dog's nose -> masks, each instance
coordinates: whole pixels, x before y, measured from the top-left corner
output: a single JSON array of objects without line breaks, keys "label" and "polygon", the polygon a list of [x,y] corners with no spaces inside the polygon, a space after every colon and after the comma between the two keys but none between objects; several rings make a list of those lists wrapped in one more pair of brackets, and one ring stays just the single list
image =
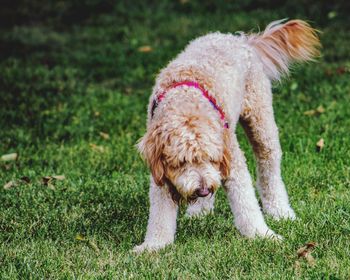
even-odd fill
[{"label": "dog's nose", "polygon": [[204,197],[208,196],[211,192],[208,188],[204,187],[203,187],[196,189],[195,193],[196,195],[196,196],[200,197]]}]

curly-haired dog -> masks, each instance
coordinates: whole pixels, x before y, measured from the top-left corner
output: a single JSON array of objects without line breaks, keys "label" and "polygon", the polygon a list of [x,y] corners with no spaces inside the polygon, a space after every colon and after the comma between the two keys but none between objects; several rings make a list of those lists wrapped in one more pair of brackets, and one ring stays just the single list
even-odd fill
[{"label": "curly-haired dog", "polygon": [[150,212],[145,241],[133,249],[137,252],[159,249],[174,241],[179,200],[190,201],[186,215],[194,216],[208,213],[213,210],[215,190],[223,183],[234,217],[234,223],[242,235],[249,237],[259,237],[282,238],[267,226],[257,200],[243,153],[239,147],[235,132],[238,121],[242,124],[251,143],[256,157],[258,174],[257,187],[261,197],[263,210],[276,219],[286,218],[295,219],[295,214],[289,203],[287,193],[281,175],[281,149],[278,137],[278,129],[274,119],[272,103],[271,80],[279,80],[281,74],[286,74],[291,63],[311,60],[318,55],[320,45],[316,30],[300,19],[286,22],[278,21],[272,22],[261,34],[239,35],[213,33],[194,39],[158,76],[149,101],[147,131],[138,144],[139,150],[149,166],[152,174],[150,180]]}]

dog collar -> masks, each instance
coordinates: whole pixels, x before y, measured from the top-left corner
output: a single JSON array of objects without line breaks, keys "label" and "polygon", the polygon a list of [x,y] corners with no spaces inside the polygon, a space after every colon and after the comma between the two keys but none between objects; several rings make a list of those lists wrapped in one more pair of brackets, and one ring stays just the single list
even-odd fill
[{"label": "dog collar", "polygon": [[220,118],[223,122],[225,128],[229,128],[229,125],[227,120],[226,119],[225,114],[221,106],[219,106],[215,98],[209,94],[209,92],[197,82],[189,81],[183,81],[181,82],[177,82],[173,84],[166,90],[159,94],[153,101],[151,111],[151,116],[153,119],[154,112],[157,107],[158,107],[159,103],[163,100],[165,96],[168,91],[177,87],[184,86],[193,87],[201,91],[202,95],[208,100],[216,111],[218,111]]}]

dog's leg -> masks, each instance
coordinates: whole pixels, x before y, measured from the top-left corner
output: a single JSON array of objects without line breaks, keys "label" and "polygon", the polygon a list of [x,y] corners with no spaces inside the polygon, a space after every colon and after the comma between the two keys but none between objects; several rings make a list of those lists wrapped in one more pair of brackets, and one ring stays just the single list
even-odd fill
[{"label": "dog's leg", "polygon": [[269,85],[262,90],[263,87],[255,89],[252,84],[248,89],[247,98],[247,104],[250,104],[243,111],[250,112],[247,114],[242,114],[240,120],[253,147],[257,162],[257,187],[260,194],[264,211],[276,219],[286,218],[295,219],[295,214],[289,203],[287,192],[281,176],[281,170],[280,166],[282,153],[279,141],[278,133],[278,129],[274,119],[272,103],[272,95]]},{"label": "dog's leg", "polygon": [[266,224],[256,197],[254,189],[244,156],[240,149],[235,134],[232,138],[232,165],[229,178],[225,181],[225,188],[235,220],[235,225],[242,235],[249,237],[253,237],[258,236],[278,239],[282,238],[269,228]]},{"label": "dog's leg", "polygon": [[154,251],[162,248],[169,244],[173,243],[176,229],[176,222],[178,209],[178,205],[173,201],[167,187],[165,186],[160,187],[155,184],[151,177],[150,191],[149,195],[150,199],[150,211],[146,235],[145,240],[141,245],[134,247],[133,251],[139,253],[145,250]]},{"label": "dog's leg", "polygon": [[186,212],[186,216],[189,217],[195,217],[204,216],[208,214],[213,212],[214,208],[214,199],[215,201],[214,194],[206,197],[201,197],[197,198],[196,202],[189,204]]}]

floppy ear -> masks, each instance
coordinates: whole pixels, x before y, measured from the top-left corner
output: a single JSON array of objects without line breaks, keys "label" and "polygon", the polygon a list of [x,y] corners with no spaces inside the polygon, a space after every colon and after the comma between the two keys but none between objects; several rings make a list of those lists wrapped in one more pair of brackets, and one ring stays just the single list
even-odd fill
[{"label": "floppy ear", "polygon": [[220,171],[224,179],[225,179],[229,176],[230,172],[231,164],[231,152],[229,143],[229,139],[228,132],[225,131],[223,136],[224,138],[224,147],[223,154],[222,158],[220,162]]},{"label": "floppy ear", "polygon": [[163,143],[161,143],[161,139],[160,134],[157,130],[152,130],[151,132],[147,132],[138,142],[137,147],[142,157],[144,158],[150,169],[154,180],[157,185],[160,186],[164,185],[164,166],[162,160]]}]

